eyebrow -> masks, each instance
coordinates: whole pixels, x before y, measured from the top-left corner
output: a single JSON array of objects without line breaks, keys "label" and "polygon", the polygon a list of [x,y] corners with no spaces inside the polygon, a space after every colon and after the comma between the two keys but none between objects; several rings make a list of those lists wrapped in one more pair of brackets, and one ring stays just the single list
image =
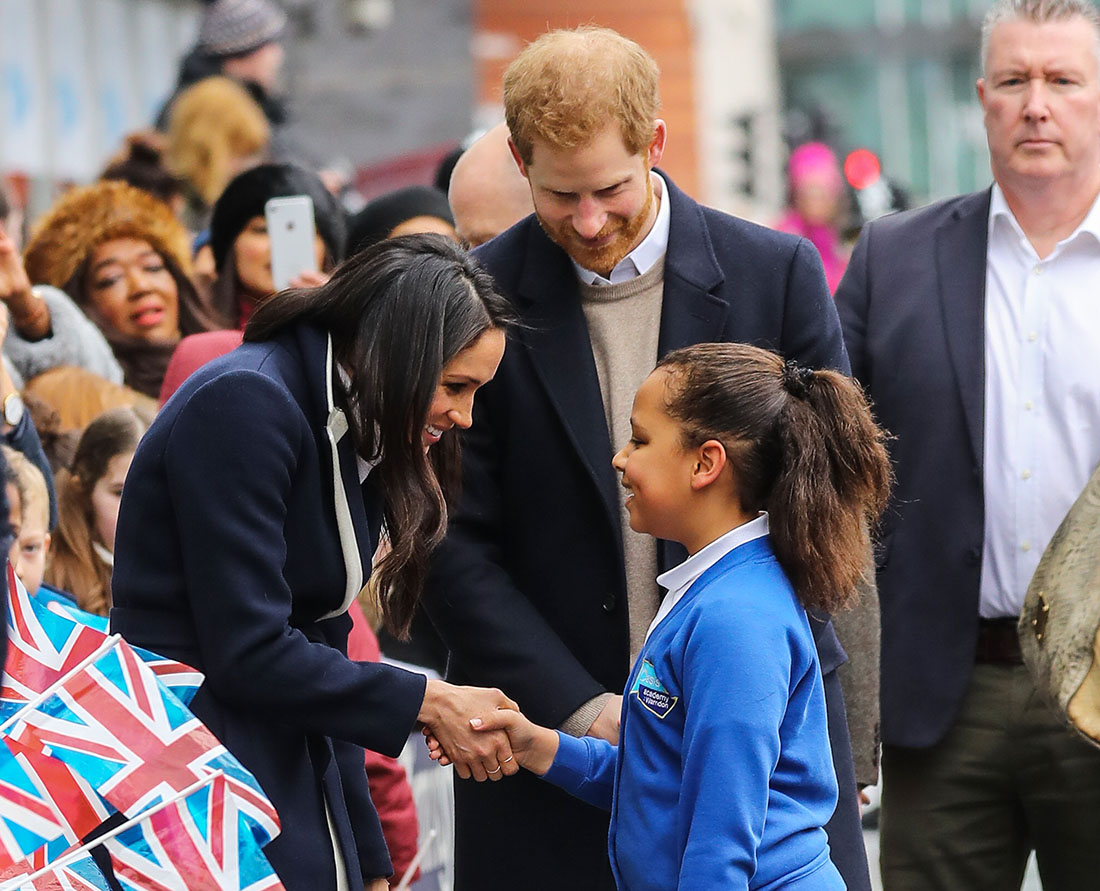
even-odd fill
[{"label": "eyebrow", "polygon": [[[93,273],[99,271],[102,267],[114,264],[122,265],[122,260],[116,257],[110,257],[95,264],[92,268]],[[141,261],[151,256],[162,259],[158,253],[154,250],[150,249],[143,252],[134,259]]]}]

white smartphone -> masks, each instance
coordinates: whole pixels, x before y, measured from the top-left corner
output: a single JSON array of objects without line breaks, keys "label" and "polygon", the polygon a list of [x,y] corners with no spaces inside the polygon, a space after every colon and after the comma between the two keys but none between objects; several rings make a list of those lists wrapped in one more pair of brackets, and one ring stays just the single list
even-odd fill
[{"label": "white smartphone", "polygon": [[289,286],[290,279],[304,271],[317,271],[317,262],[315,250],[315,227],[313,201],[307,194],[269,199],[265,205],[265,214],[270,244],[270,257],[273,282],[276,290],[282,290]]}]

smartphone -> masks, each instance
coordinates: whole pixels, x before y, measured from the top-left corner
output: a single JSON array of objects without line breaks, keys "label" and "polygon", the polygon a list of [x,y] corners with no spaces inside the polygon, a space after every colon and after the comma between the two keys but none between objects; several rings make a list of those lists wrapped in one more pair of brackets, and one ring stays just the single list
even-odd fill
[{"label": "smartphone", "polygon": [[312,200],[307,194],[269,199],[265,205],[265,214],[270,244],[270,258],[273,282],[276,290],[282,290],[289,286],[290,279],[304,271],[317,271],[314,212]]}]

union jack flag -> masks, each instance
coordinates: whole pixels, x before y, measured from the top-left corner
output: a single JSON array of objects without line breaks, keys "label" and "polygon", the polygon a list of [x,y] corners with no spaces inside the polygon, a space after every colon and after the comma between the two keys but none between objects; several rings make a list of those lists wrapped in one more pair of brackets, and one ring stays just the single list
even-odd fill
[{"label": "union jack flag", "polygon": [[29,863],[27,872],[23,873],[24,879],[21,883],[14,876],[2,885],[3,891],[110,891],[110,887],[89,853],[47,869],[47,863],[32,869]]},{"label": "union jack flag", "polygon": [[172,693],[160,685],[154,673],[122,639],[114,639],[112,647],[83,668],[70,674],[50,695],[22,711],[9,728],[9,737],[19,744],[65,762],[111,804],[129,816],[170,798],[202,779],[222,769],[239,807],[250,819],[261,845],[279,832],[278,815],[252,776]]},{"label": "union jack flag", "polygon": [[103,842],[110,854],[116,878],[126,891],[188,891],[193,888],[208,891],[283,891],[283,886],[260,849],[260,845],[237,809],[239,799],[231,793],[228,779],[219,773],[205,786],[152,812],[134,826]]},{"label": "union jack flag", "polygon": [[10,718],[29,701],[42,693],[95,652],[108,637],[102,632],[56,614],[36,603],[16,576],[9,561],[6,566],[8,585],[8,651],[0,687],[0,721]]},{"label": "union jack flag", "polygon": [[[8,576],[8,653],[0,688],[0,722],[11,717],[26,703],[44,692],[93,653],[109,636],[98,626],[104,620],[75,608],[66,608],[57,603],[43,605],[28,593],[9,562],[5,565]],[[185,704],[189,703],[204,679],[203,675],[192,667],[141,649],[134,648],[162,682]]]},{"label": "union jack flag", "polygon": [[0,878],[4,878],[27,855],[45,854],[49,860],[62,853],[102,823],[114,810],[63,762],[24,747],[8,738],[6,748],[0,745]]}]

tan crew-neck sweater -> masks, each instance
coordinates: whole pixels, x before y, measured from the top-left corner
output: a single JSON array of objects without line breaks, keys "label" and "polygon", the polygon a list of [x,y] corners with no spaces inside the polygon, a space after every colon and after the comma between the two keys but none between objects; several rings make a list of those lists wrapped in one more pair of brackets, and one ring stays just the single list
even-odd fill
[{"label": "tan crew-neck sweater", "polygon": [[[647,272],[625,282],[608,285],[590,285],[580,282],[579,287],[600,385],[613,453],[625,445],[631,436],[630,419],[634,394],[656,364],[664,279],[664,259],[663,255]],[[655,539],[631,530],[625,504],[626,491],[620,488],[620,517],[624,546],[630,638],[631,665],[640,651],[647,631],[659,605],[659,589],[655,580],[658,570]]]}]

